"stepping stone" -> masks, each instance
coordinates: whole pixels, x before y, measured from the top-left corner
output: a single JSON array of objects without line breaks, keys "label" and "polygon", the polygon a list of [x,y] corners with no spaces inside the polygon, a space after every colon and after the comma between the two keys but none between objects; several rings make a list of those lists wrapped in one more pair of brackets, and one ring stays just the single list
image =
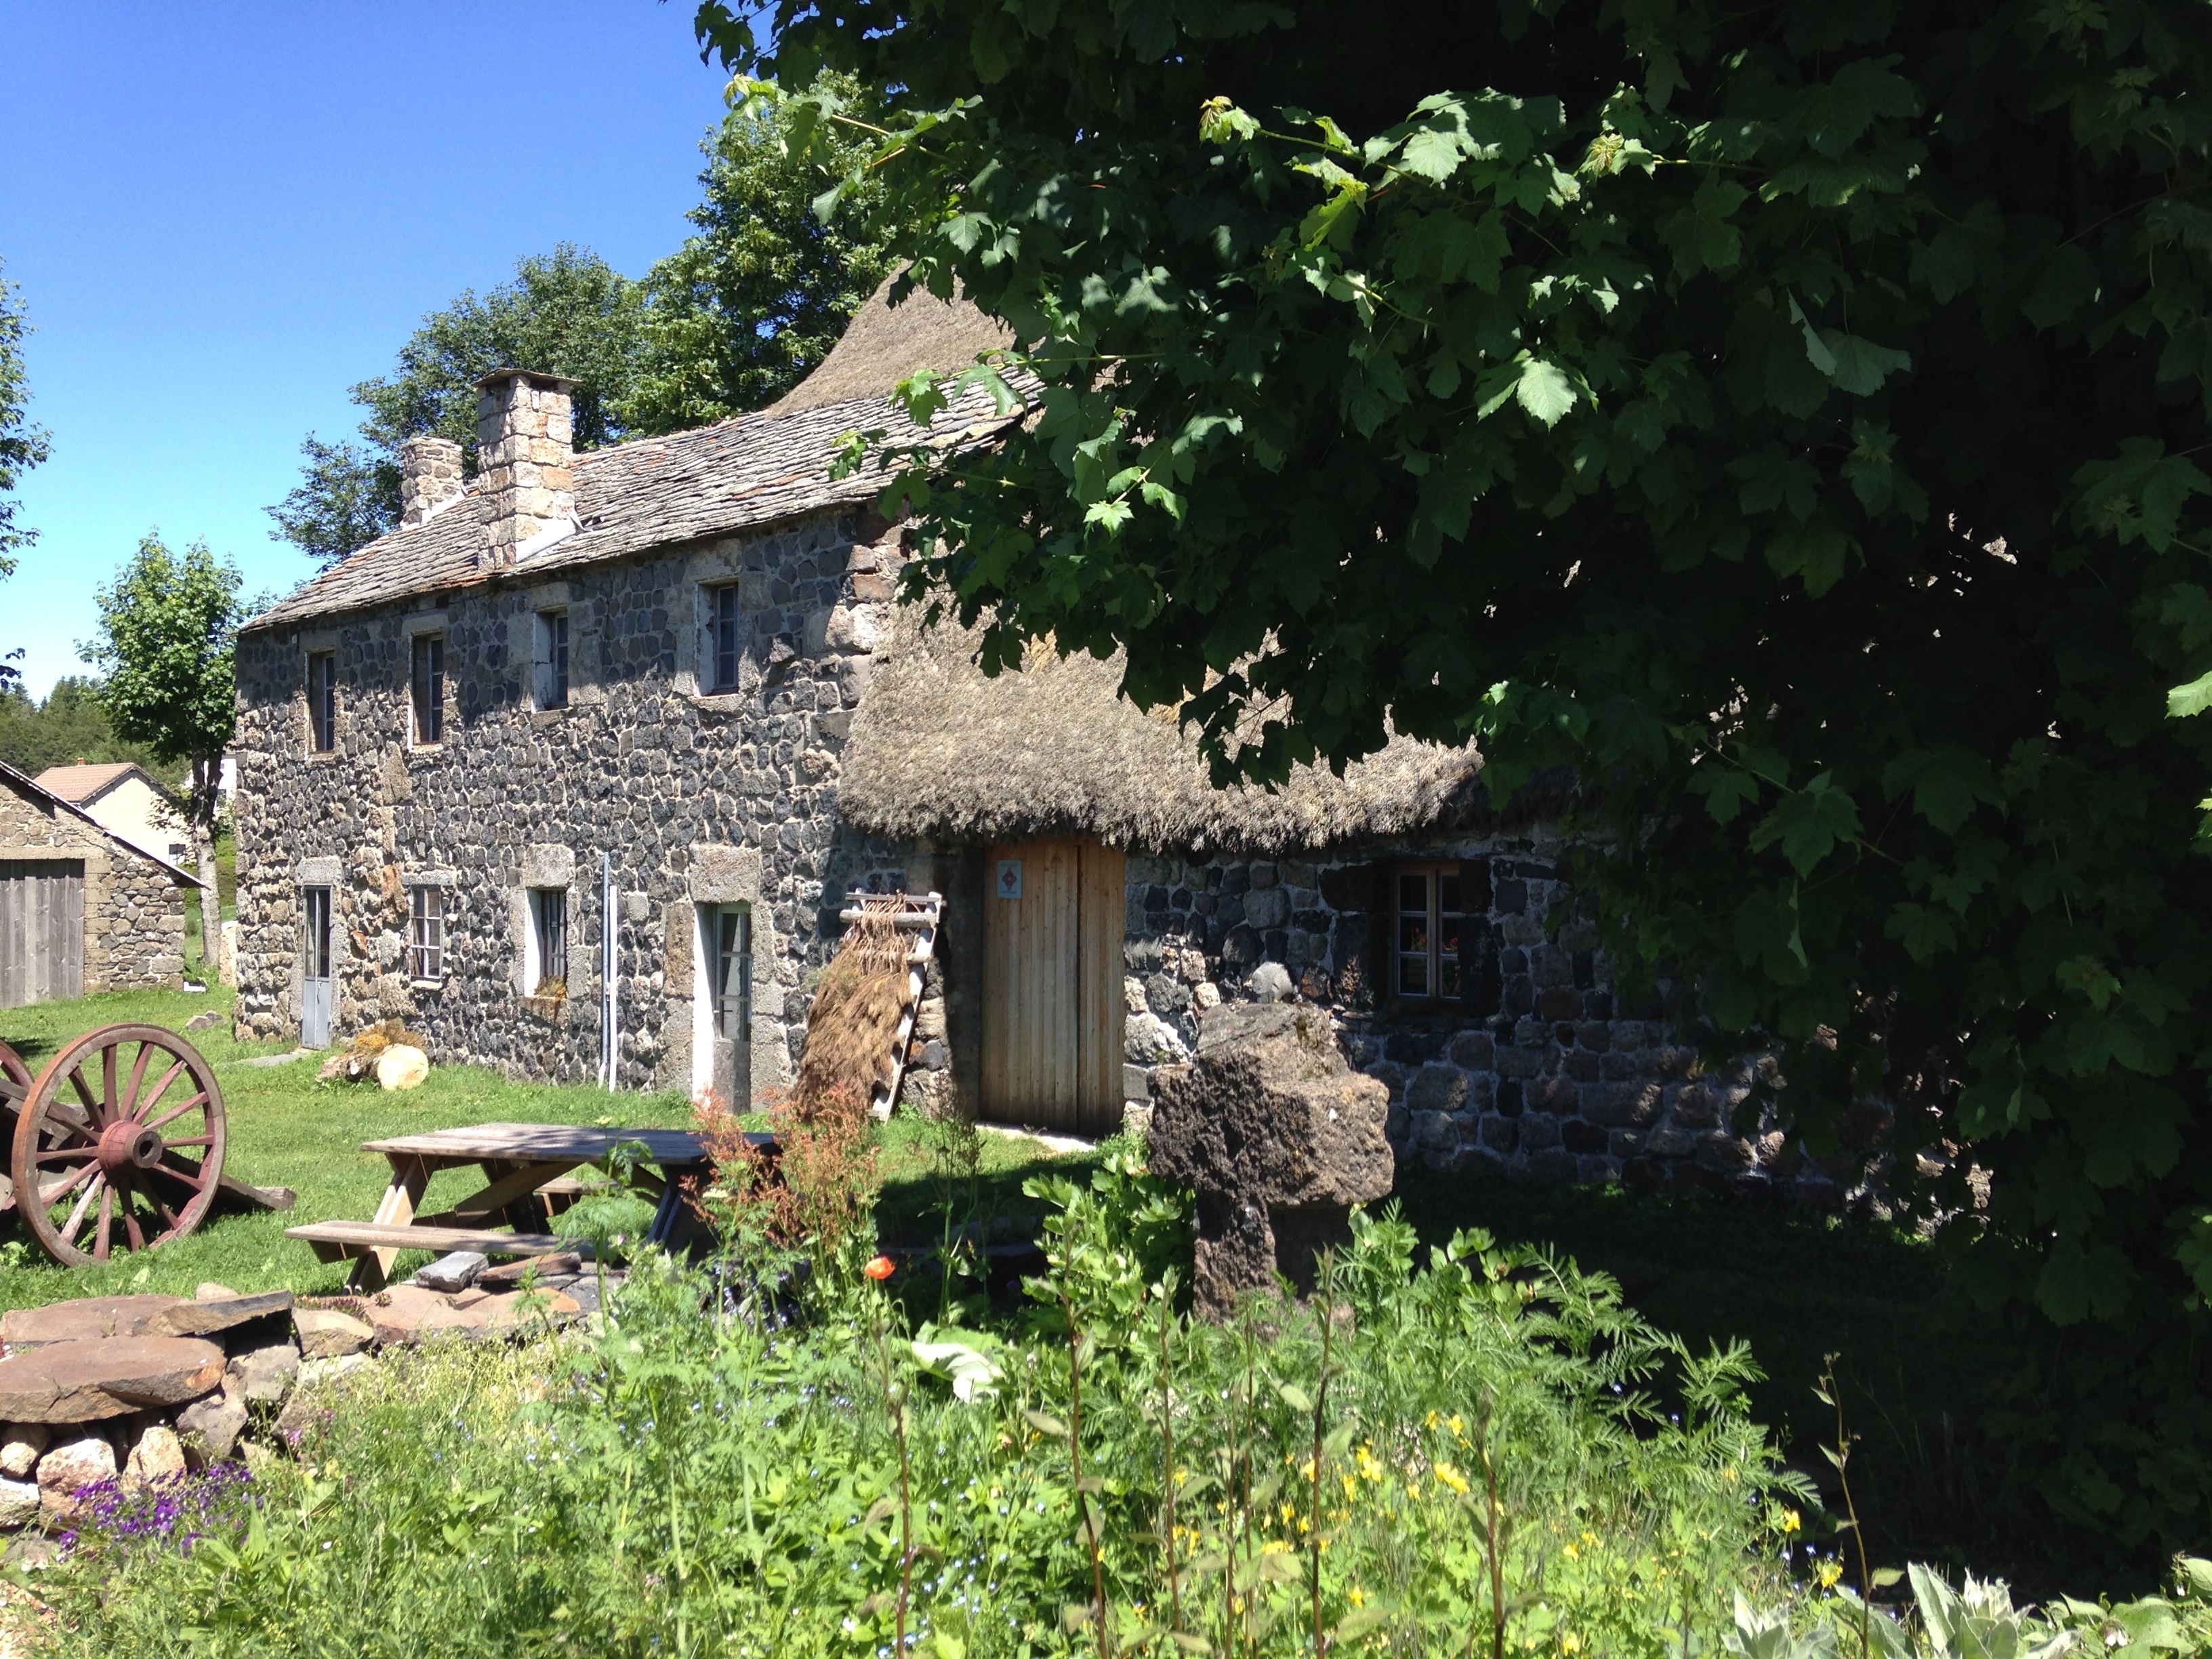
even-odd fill
[{"label": "stepping stone", "polygon": [[218,1334],[256,1320],[290,1312],[295,1304],[294,1292],[287,1290],[221,1300],[185,1302],[156,1314],[146,1325],[146,1334],[169,1336],[205,1336]]},{"label": "stepping stone", "polygon": [[148,1334],[155,1317],[175,1307],[191,1305],[178,1297],[156,1295],[130,1295],[82,1299],[14,1310],[0,1316],[0,1340],[11,1352],[57,1342]]},{"label": "stepping stone", "polygon": [[222,1348],[201,1339],[135,1336],[57,1342],[0,1361],[0,1420],[44,1424],[92,1422],[126,1414],[144,1407],[179,1405],[210,1393],[222,1382],[226,1361]]},{"label": "stepping stone", "polygon": [[384,1344],[406,1344],[416,1340],[427,1320],[451,1314],[451,1306],[447,1296],[416,1285],[401,1283],[380,1292],[368,1302],[366,1310],[378,1341]]},{"label": "stepping stone", "polygon": [[517,1287],[529,1271],[535,1267],[539,1284],[557,1277],[579,1275],[582,1268],[581,1256],[577,1252],[563,1252],[559,1254],[520,1259],[488,1268],[478,1278],[477,1284],[488,1289],[504,1290]]}]

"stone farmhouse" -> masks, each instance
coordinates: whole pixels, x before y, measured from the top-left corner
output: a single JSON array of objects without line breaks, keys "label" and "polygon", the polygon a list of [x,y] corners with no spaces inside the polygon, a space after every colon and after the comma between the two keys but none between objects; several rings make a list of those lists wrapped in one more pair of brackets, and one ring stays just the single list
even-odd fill
[{"label": "stone farmhouse", "polygon": [[[904,1098],[1083,1134],[1115,1129],[1158,1068],[1188,1058],[1202,1012],[1224,999],[1298,996],[1332,1006],[1351,1061],[1389,1085],[1392,1139],[1407,1158],[1686,1190],[1751,1185],[1823,1202],[1844,1169],[1808,1164],[1778,1134],[1740,1139],[1727,1126],[1750,1075],[1701,1076],[1667,1021],[1667,992],[1634,1002],[1617,993],[1557,826],[1532,813],[1497,817],[1477,786],[1480,757],[1401,741],[1340,777],[1310,769],[1278,792],[1212,789],[1194,743],[1166,715],[1118,697],[1119,662],[1038,652],[1023,672],[985,678],[963,634],[892,604],[905,544],[875,507],[876,478],[830,475],[843,434],[901,424],[886,393],[916,368],[961,368],[1002,340],[981,313],[916,294],[894,310],[880,293],[815,374],[775,408],[696,431],[572,454],[566,381],[504,369],[479,383],[480,473],[465,483],[457,446],[428,438],[406,446],[404,524],[250,623],[239,642],[238,853],[241,1035],[325,1043],[382,1017],[404,1018],[445,1061],[475,1060],[517,1076],[766,1098],[793,1079],[815,977],[836,950],[849,890],[940,892],[945,917],[910,1053]],[[987,442],[994,420],[980,394],[938,419],[933,442]]]},{"label": "stone farmhouse", "polygon": [[105,991],[179,988],[185,969],[185,890],[200,886],[195,876],[96,820],[85,809],[14,768],[0,763],[0,1007],[12,1007]]}]

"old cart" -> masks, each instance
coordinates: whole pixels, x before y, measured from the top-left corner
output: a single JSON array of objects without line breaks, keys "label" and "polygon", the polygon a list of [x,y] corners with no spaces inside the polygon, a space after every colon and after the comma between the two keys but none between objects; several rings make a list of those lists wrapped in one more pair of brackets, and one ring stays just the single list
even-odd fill
[{"label": "old cart", "polygon": [[141,1250],[193,1232],[224,1193],[266,1208],[289,1208],[293,1195],[283,1189],[261,1189],[223,1176],[228,1125],[222,1091],[211,1066],[189,1042],[161,1026],[126,1023],[95,1030],[64,1046],[34,1078],[14,1049],[0,1042],[0,1146],[8,1151],[6,1190],[0,1193],[0,1212],[15,1210],[32,1237],[57,1262],[70,1266],[109,1261],[115,1252]]}]

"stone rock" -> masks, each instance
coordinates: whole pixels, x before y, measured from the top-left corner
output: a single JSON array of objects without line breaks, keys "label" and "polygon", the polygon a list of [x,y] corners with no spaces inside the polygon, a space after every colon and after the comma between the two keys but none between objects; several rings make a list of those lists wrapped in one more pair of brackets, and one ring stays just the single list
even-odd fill
[{"label": "stone rock", "polygon": [[474,1283],[489,1265],[489,1257],[482,1253],[464,1250],[450,1253],[425,1266],[413,1275],[412,1284],[447,1293],[462,1291]]},{"label": "stone rock", "polygon": [[1176,1064],[1188,1059],[1188,1050],[1173,1026],[1153,1013],[1128,1014],[1124,1024],[1125,1062],[1139,1065]]},{"label": "stone rock", "polygon": [[192,1403],[179,1414],[176,1426],[188,1456],[203,1466],[230,1459],[250,1418],[244,1401],[218,1394]]},{"label": "stone rock", "polygon": [[37,1482],[41,1499],[41,1515],[49,1522],[65,1526],[77,1518],[81,1507],[77,1494],[84,1489],[113,1479],[118,1473],[113,1448],[105,1437],[88,1437],[51,1448],[40,1461]]},{"label": "stone rock", "polygon": [[1263,1003],[1281,1002],[1292,995],[1294,988],[1291,976],[1283,964],[1268,961],[1260,965],[1248,979],[1247,986],[1255,999]]},{"label": "stone rock", "polygon": [[196,1297],[193,1302],[181,1303],[155,1316],[148,1323],[148,1334],[170,1336],[207,1336],[224,1332],[255,1321],[289,1312],[294,1305],[294,1292],[288,1290],[218,1300]]},{"label": "stone rock", "polygon": [[0,1437],[0,1475],[15,1479],[27,1479],[33,1471],[40,1455],[51,1439],[50,1431],[44,1425],[34,1424],[9,1425]]},{"label": "stone rock", "polygon": [[1327,1011],[1283,1003],[1225,1004],[1204,1017],[1194,1065],[1154,1074],[1150,1156],[1153,1173],[1197,1190],[1199,1222],[1194,1279],[1194,1302],[1201,1312],[1218,1316],[1249,1289],[1271,1287],[1279,1271],[1303,1288],[1310,1286],[1317,1254],[1330,1243],[1349,1241],[1349,1206],[1388,1196],[1395,1177],[1395,1155],[1386,1134],[1390,1094],[1381,1080],[1354,1073],[1339,1050]]},{"label": "stone rock", "polygon": [[1203,981],[1194,987],[1193,996],[1194,1006],[1202,1012],[1210,1010],[1218,1006],[1221,1000],[1218,986],[1210,981]]},{"label": "stone rock", "polygon": [[288,1341],[250,1352],[229,1361],[228,1372],[238,1386],[226,1392],[250,1405],[279,1406],[291,1391],[303,1366],[300,1352]]},{"label": "stone rock", "polygon": [[386,1091],[403,1091],[418,1087],[427,1078],[430,1068],[427,1054],[420,1048],[410,1044],[393,1044],[384,1050],[375,1061],[375,1075],[381,1088]]},{"label": "stone rock", "polygon": [[302,1358],[308,1362],[360,1353],[374,1341],[376,1334],[371,1325],[341,1310],[295,1308],[293,1319]]},{"label": "stone rock", "polygon": [[379,1344],[404,1344],[416,1340],[424,1322],[434,1315],[450,1310],[445,1296],[418,1285],[400,1283],[375,1294],[365,1309]]},{"label": "stone rock", "polygon": [[147,1426],[130,1452],[124,1472],[125,1483],[132,1485],[171,1479],[182,1475],[187,1468],[185,1451],[178,1433],[171,1427],[158,1423]]},{"label": "stone rock", "polygon": [[143,1407],[179,1405],[209,1393],[221,1382],[224,1364],[222,1351],[212,1343],[192,1338],[123,1337],[53,1343],[0,1361],[0,1420],[48,1424],[85,1423],[122,1415]]},{"label": "stone rock", "polygon": [[0,1341],[11,1353],[56,1342],[148,1334],[154,1317],[185,1303],[180,1297],[156,1295],[130,1295],[82,1299],[14,1310],[0,1316]]},{"label": "stone rock", "polygon": [[237,958],[240,924],[234,920],[222,923],[219,934],[218,981],[224,987],[235,988],[238,983]]},{"label": "stone rock", "polygon": [[580,1273],[583,1264],[580,1253],[566,1252],[533,1258],[522,1258],[489,1267],[478,1276],[477,1284],[495,1289],[512,1288],[520,1284],[535,1267],[537,1281],[541,1284],[557,1277],[572,1276]]},{"label": "stone rock", "polygon": [[40,1489],[34,1482],[11,1479],[0,1479],[0,1531],[14,1531],[28,1525],[38,1518],[41,1504]]},{"label": "stone rock", "polygon": [[240,1293],[218,1283],[205,1280],[198,1286],[193,1300],[203,1303],[225,1301],[237,1298]]}]

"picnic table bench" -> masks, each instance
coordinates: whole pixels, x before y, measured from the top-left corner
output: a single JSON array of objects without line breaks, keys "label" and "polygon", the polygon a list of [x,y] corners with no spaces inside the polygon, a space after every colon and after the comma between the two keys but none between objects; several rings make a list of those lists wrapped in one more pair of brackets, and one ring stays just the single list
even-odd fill
[{"label": "picnic table bench", "polygon": [[[308,1243],[324,1261],[353,1259],[352,1288],[369,1291],[381,1287],[402,1249],[462,1250],[514,1257],[554,1255],[575,1245],[551,1230],[551,1218],[584,1190],[569,1173],[583,1166],[602,1164],[617,1146],[643,1144],[642,1165],[631,1176],[635,1185],[659,1200],[647,1242],[665,1243],[681,1218],[681,1177],[703,1172],[709,1163],[702,1137],[688,1131],[615,1129],[528,1123],[493,1122],[363,1143],[363,1150],[382,1153],[392,1165],[392,1179],[372,1221],[326,1221],[289,1228],[286,1236]],[[481,1166],[486,1184],[448,1209],[431,1214],[417,1214],[431,1176],[441,1170]],[[755,1145],[770,1145],[773,1136],[757,1133]]]}]

